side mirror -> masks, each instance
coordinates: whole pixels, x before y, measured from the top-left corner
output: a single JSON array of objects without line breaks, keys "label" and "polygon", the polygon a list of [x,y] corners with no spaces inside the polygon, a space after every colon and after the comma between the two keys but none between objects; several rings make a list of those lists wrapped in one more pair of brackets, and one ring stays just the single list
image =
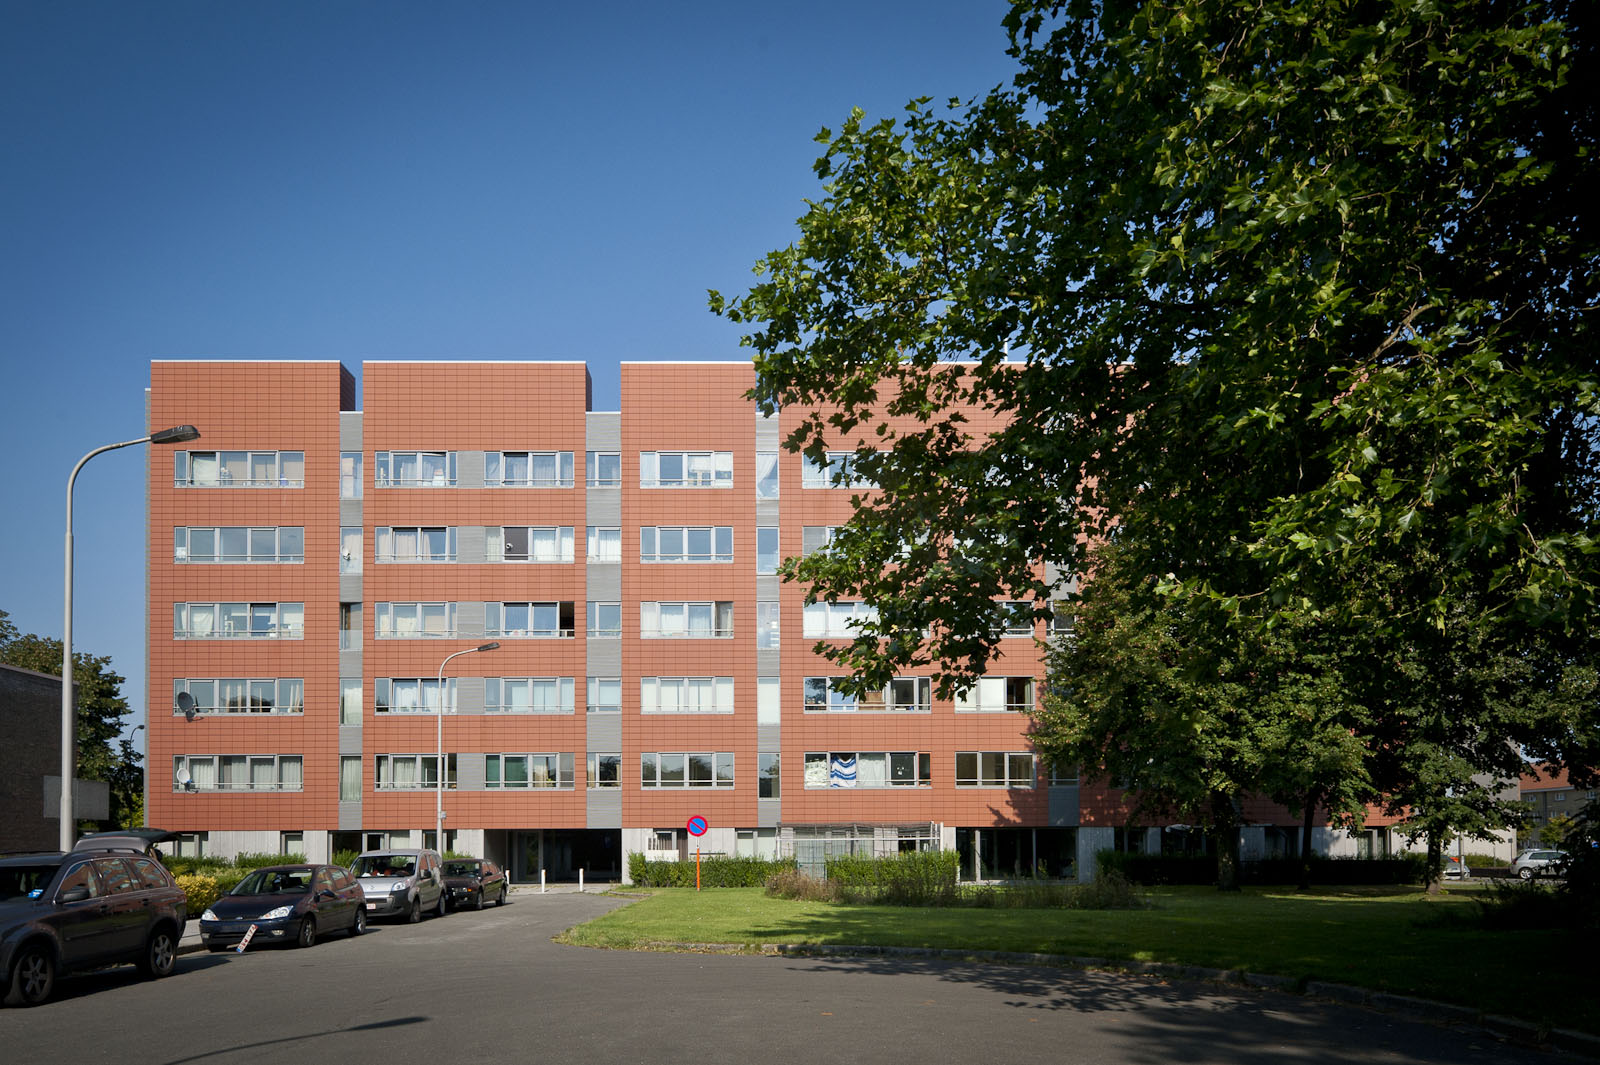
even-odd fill
[{"label": "side mirror", "polygon": [[84,901],[91,898],[89,890],[86,886],[77,886],[65,890],[59,893],[57,901],[63,904],[69,904]]}]

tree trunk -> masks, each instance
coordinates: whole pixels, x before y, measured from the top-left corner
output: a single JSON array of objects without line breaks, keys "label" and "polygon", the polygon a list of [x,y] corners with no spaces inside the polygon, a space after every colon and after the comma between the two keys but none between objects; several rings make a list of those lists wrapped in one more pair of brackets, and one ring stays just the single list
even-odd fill
[{"label": "tree trunk", "polygon": [[1221,792],[1214,792],[1212,798],[1212,819],[1217,851],[1217,886],[1220,891],[1232,892],[1240,890],[1239,877],[1239,812],[1232,795]]},{"label": "tree trunk", "polygon": [[1442,843],[1438,834],[1431,831],[1428,836],[1426,863],[1424,878],[1426,892],[1430,895],[1437,895],[1441,888]]},{"label": "tree trunk", "polygon": [[1314,812],[1317,804],[1318,793],[1314,790],[1307,793],[1303,818],[1300,845],[1300,871],[1298,889],[1307,892],[1311,887],[1312,833]]}]

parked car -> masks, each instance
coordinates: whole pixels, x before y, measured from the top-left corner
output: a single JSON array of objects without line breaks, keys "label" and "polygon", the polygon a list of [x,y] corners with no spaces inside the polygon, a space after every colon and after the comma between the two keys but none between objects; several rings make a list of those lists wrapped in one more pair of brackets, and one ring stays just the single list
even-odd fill
[{"label": "parked car", "polygon": [[364,892],[365,908],[368,917],[403,917],[415,924],[425,911],[443,917],[447,908],[447,896],[443,882],[440,856],[435,850],[369,850],[357,856],[349,871]]},{"label": "parked car", "polygon": [[0,967],[6,1004],[33,1006],[49,999],[59,976],[76,971],[132,963],[147,977],[164,977],[171,974],[187,917],[186,895],[167,870],[153,858],[135,850],[82,850],[66,853],[40,853],[0,856]]},{"label": "parked car", "polygon": [[364,895],[352,876],[341,867],[319,864],[287,864],[259,868],[246,875],[228,894],[215,901],[200,917],[200,933],[203,946],[215,952],[238,946],[253,925],[256,930],[251,940],[253,945],[271,942],[291,942],[300,947],[311,947],[323,932],[345,930],[354,938],[366,930]]},{"label": "parked car", "polygon": [[1471,871],[1464,859],[1458,856],[1445,855],[1443,874],[1446,879],[1465,879],[1471,877]]},{"label": "parked car", "polygon": [[445,861],[443,871],[450,904],[454,908],[468,907],[481,910],[491,900],[498,906],[505,903],[508,886],[503,872],[494,862],[482,859],[453,859]]},{"label": "parked car", "polygon": [[1529,849],[1521,852],[1512,860],[1509,874],[1523,880],[1530,880],[1537,877],[1562,875],[1568,857],[1565,851],[1551,849]]}]

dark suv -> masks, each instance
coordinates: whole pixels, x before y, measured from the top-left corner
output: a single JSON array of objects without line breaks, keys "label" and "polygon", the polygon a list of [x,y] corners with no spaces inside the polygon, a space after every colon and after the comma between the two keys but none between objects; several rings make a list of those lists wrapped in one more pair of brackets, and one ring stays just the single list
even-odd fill
[{"label": "dark suv", "polygon": [[49,999],[59,974],[132,962],[148,978],[170,975],[187,917],[186,895],[159,861],[133,848],[55,853],[17,854],[0,857],[0,974],[6,1005],[36,1005]]}]

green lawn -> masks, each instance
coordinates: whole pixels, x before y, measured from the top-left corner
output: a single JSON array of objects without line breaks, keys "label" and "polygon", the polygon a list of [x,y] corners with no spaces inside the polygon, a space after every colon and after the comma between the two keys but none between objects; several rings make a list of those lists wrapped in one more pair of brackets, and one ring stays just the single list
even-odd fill
[{"label": "green lawn", "polygon": [[1498,932],[1481,929],[1473,918],[1475,888],[1460,886],[1431,899],[1411,889],[1378,888],[1333,889],[1302,895],[1288,889],[1257,888],[1229,896],[1208,888],[1150,889],[1151,909],[1128,911],[925,909],[798,902],[766,898],[761,889],[666,889],[563,934],[562,941],[599,948],[650,949],[669,943],[874,945],[1030,952],[1189,964],[1336,982],[1467,1005],[1544,1024],[1600,1032],[1600,1008],[1594,992],[1594,957],[1582,958],[1567,936],[1555,931]]}]

